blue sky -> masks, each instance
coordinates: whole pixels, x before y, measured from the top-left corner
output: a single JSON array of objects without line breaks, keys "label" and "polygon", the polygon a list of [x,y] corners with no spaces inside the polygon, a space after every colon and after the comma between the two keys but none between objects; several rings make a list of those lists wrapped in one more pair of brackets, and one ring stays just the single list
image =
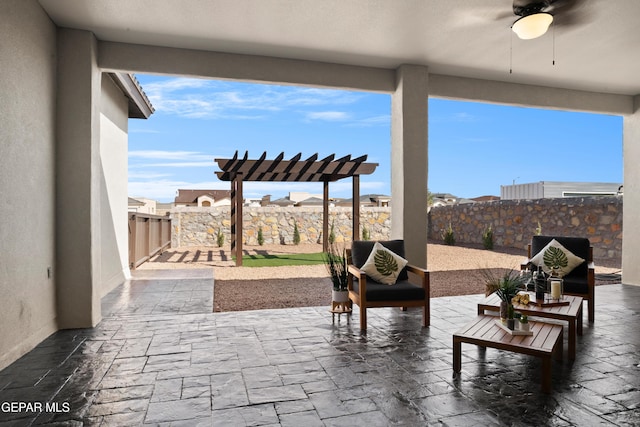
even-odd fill
[{"label": "blue sky", "polygon": [[[367,154],[368,161],[380,164],[374,174],[361,177],[361,193],[390,194],[390,95],[359,92],[199,79],[136,75],[156,110],[148,120],[130,119],[129,124],[129,196],[146,197],[165,202],[173,201],[177,189],[229,189],[229,183],[216,180],[214,158],[229,158],[238,150],[242,155],[248,150],[250,158],[258,158],[265,150],[269,159],[283,152],[288,159],[301,152],[304,159],[317,152],[321,158],[335,152],[337,158],[350,154],[354,157]],[[500,194],[500,185],[543,181],[622,182],[622,117],[522,108],[438,99],[429,99],[429,191],[446,192],[463,198]],[[294,191],[322,192],[321,183],[251,183],[244,185],[244,197],[257,198],[269,193],[276,199]],[[351,179],[330,184],[330,197],[351,197]]]}]

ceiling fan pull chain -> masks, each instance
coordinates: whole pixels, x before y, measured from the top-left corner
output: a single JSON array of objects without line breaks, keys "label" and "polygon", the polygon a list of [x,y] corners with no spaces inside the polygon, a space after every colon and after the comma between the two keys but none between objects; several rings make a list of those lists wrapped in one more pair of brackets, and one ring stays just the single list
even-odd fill
[{"label": "ceiling fan pull chain", "polygon": [[552,65],[555,66],[555,23],[552,23]]},{"label": "ceiling fan pull chain", "polygon": [[513,34],[510,30],[510,48],[509,69],[510,67],[509,73],[512,74],[512,56],[513,38]]}]

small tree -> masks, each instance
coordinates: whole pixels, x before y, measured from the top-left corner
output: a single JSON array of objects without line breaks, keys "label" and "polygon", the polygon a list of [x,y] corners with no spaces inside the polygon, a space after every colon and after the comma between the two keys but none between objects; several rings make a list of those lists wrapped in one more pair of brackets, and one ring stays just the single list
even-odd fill
[{"label": "small tree", "polygon": [[218,247],[222,247],[224,245],[225,237],[223,232],[222,229],[219,229],[217,235],[217,243]]},{"label": "small tree", "polygon": [[483,244],[484,248],[488,250],[492,250],[494,246],[493,237],[493,233],[491,224],[489,224],[487,228],[484,231],[482,237]]},{"label": "small tree", "polygon": [[363,226],[362,233],[362,238],[365,242],[366,241],[370,240],[370,235],[369,231],[366,226]]},{"label": "small tree", "polygon": [[348,273],[346,255],[344,248],[337,248],[335,244],[329,245],[329,250],[323,254],[324,259],[327,270],[332,280],[333,290],[338,291],[346,291],[348,286]]},{"label": "small tree", "polygon": [[295,245],[299,245],[301,240],[300,234],[299,231],[297,224],[297,222],[294,222],[293,241],[293,242]]},{"label": "small tree", "polygon": [[261,246],[264,244],[264,240],[262,227],[260,226],[258,230],[257,239],[258,244]]},{"label": "small tree", "polygon": [[433,205],[434,197],[432,192],[430,192],[427,188],[427,206],[429,207]]},{"label": "small tree", "polygon": [[335,234],[334,225],[334,221],[333,219],[330,228],[330,232],[328,236],[328,242],[333,245],[335,242],[336,237]]},{"label": "small tree", "polygon": [[535,231],[535,234],[538,235],[542,235],[542,227],[539,221],[537,223],[537,227]]},{"label": "small tree", "polygon": [[448,226],[448,228],[443,231],[443,239],[445,244],[450,245],[454,245],[455,243],[454,233],[452,228],[451,221]]}]

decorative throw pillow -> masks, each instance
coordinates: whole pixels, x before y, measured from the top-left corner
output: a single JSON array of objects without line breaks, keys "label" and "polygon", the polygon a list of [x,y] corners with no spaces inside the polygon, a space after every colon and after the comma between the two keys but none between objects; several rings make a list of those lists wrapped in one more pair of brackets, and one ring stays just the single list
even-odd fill
[{"label": "decorative throw pillow", "polygon": [[558,241],[554,239],[531,259],[531,263],[537,266],[541,266],[545,273],[550,274],[553,269],[561,278],[562,277],[568,274],[574,269],[585,261],[585,260],[575,255],[558,242]]},{"label": "decorative throw pillow", "polygon": [[361,269],[365,273],[376,281],[385,284],[392,285],[396,283],[400,271],[404,268],[408,261],[386,248],[378,242],[376,242],[367,260]]}]

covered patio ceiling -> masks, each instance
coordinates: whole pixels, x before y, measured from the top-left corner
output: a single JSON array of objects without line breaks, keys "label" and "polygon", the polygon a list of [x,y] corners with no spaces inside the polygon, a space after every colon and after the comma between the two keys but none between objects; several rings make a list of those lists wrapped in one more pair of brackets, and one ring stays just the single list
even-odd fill
[{"label": "covered patio ceiling", "polygon": [[[265,0],[207,0],[111,0],[107,2],[88,2],[84,0],[40,0],[41,4],[58,26],[91,30],[99,40],[305,60],[392,69],[404,64],[426,65],[433,74],[624,95],[640,95],[640,57],[637,53],[640,45],[640,27],[636,22],[640,12],[640,2],[636,0],[564,0],[571,8],[562,8],[555,16],[555,28],[536,40],[519,40],[509,29],[517,17],[512,13],[512,0],[349,0]],[[513,73],[509,74],[511,42],[513,47]],[[552,62],[555,31],[555,66]]]}]

